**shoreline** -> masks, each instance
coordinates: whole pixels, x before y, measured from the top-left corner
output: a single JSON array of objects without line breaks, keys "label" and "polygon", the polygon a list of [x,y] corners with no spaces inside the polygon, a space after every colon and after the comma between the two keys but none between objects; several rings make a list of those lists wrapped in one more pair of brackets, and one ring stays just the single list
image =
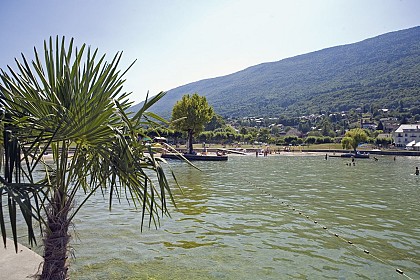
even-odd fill
[{"label": "shoreline", "polygon": [[[287,151],[282,150],[284,149],[271,149],[269,146],[268,150],[272,152],[271,153],[266,154],[270,156],[277,155],[289,156],[296,155],[308,155],[312,156],[319,155],[339,155],[354,152],[350,150],[324,149],[298,149]],[[258,156],[264,156],[262,152],[266,149],[262,148],[247,148],[243,149],[239,148],[206,148],[207,153],[212,153],[216,154],[217,151],[222,150],[226,151],[229,156],[235,155],[235,153],[239,152],[243,152],[247,155],[254,155],[255,157],[257,151],[260,152]],[[372,155],[399,156],[420,156],[420,151],[394,150],[358,150],[358,151],[371,154]],[[182,148],[176,150],[180,153],[186,152],[186,149]],[[202,152],[203,148],[193,149],[199,154]],[[230,154],[229,151],[233,151]]]}]

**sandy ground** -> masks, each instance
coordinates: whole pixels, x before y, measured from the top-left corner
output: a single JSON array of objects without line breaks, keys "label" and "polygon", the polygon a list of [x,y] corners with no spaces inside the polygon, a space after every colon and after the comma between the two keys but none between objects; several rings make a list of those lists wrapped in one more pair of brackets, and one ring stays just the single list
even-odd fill
[{"label": "sandy ground", "polygon": [[31,277],[37,273],[43,258],[28,248],[18,243],[18,253],[16,253],[14,246],[13,241],[7,238],[6,245],[6,249],[1,243],[0,250],[0,280],[11,280],[34,279]]},{"label": "sandy ground", "polygon": [[[279,153],[270,153],[266,155],[269,156],[325,156],[325,154],[331,155],[334,153],[324,152],[303,152],[299,151],[291,152],[283,152],[283,151]],[[246,155],[249,156],[256,156],[255,153],[256,152],[247,152]],[[261,153],[257,156],[261,157],[265,156]],[[234,154],[229,154],[229,156],[233,156],[233,155],[237,156]],[[237,155],[240,156],[242,155]]]}]

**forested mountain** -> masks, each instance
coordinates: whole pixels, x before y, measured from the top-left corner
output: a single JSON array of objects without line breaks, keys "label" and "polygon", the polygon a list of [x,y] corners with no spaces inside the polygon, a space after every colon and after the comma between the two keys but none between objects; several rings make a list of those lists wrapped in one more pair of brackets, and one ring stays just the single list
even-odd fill
[{"label": "forested mountain", "polygon": [[[389,33],[365,40],[357,43],[329,48],[314,52],[285,59],[279,61],[260,64],[229,75],[195,82],[170,90],[164,98],[152,107],[152,111],[168,118],[175,103],[185,94],[197,93],[205,96],[217,113],[225,117],[266,116],[276,116],[284,114],[294,116],[322,111],[332,112],[374,106],[378,108],[387,108],[391,109],[403,106],[407,108],[420,107],[420,26],[404,30]],[[132,108],[138,110],[139,104]]]}]

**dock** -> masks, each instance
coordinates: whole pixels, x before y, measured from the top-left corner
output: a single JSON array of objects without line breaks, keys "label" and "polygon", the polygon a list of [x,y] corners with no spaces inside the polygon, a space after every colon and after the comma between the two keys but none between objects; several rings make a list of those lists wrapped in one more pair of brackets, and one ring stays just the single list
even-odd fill
[{"label": "dock", "polygon": [[212,155],[192,154],[181,154],[171,153],[161,154],[161,158],[168,159],[172,159],[183,160],[184,158],[190,161],[226,161],[228,160],[228,156],[224,155]]}]

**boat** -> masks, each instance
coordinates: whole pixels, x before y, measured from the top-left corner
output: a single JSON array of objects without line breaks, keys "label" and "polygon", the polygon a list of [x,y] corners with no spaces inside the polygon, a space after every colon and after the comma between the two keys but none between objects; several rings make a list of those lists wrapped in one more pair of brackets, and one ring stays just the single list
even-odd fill
[{"label": "boat", "polygon": [[357,152],[356,154],[354,153],[348,153],[342,154],[339,156],[346,158],[369,158],[369,153],[363,153]]},{"label": "boat", "polygon": [[170,153],[166,153],[161,155],[161,158],[170,159],[174,159],[181,160],[186,159],[190,161],[227,161],[229,156],[225,155],[213,155],[193,154],[182,154]]}]

